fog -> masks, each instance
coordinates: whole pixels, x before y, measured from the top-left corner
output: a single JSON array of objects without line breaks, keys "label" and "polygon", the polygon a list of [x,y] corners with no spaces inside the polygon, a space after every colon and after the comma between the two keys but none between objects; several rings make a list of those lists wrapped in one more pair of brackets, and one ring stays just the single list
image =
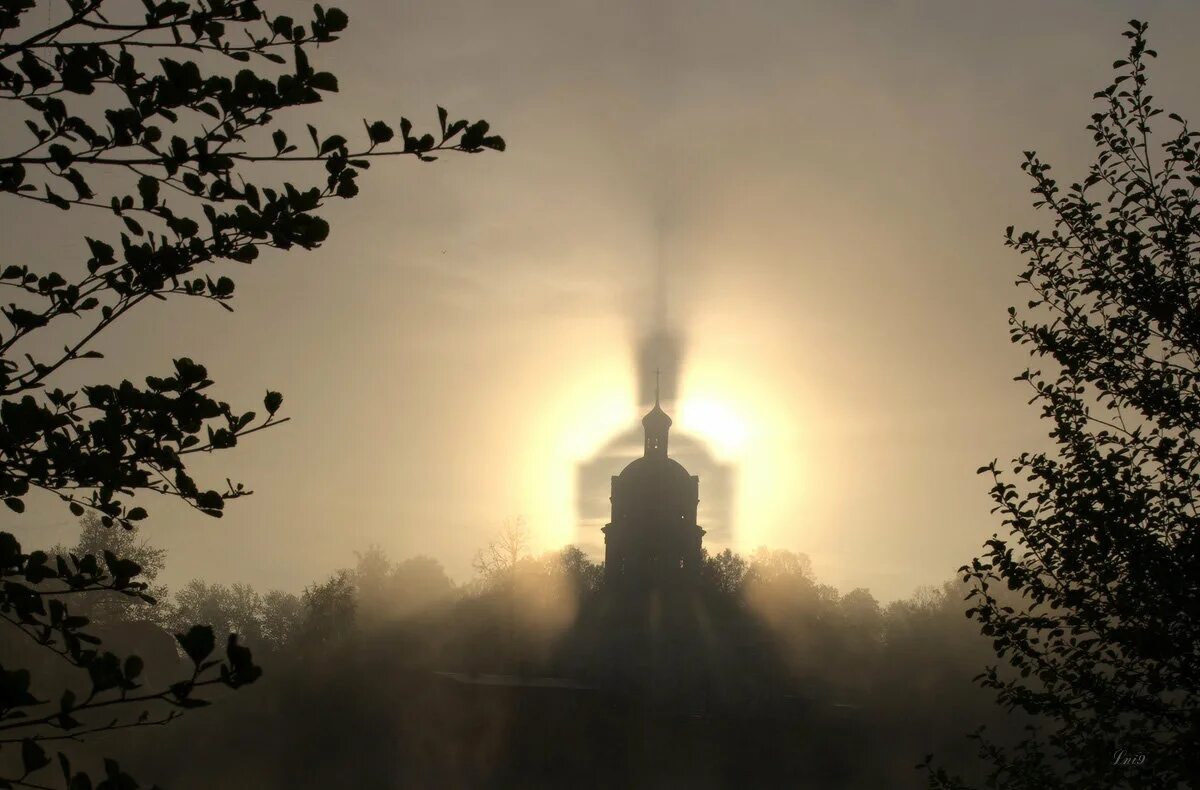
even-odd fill
[{"label": "fog", "polygon": [[[168,580],[255,581],[293,591],[372,542],[398,556],[431,553],[460,581],[469,577],[471,552],[506,517],[525,516],[543,550],[579,540],[577,468],[640,416],[636,344],[646,330],[659,275],[686,352],[678,384],[682,411],[690,399],[717,404],[740,420],[745,440],[723,453],[735,480],[732,546],[748,551],[761,544],[807,552],[822,578],[893,600],[954,570],[993,529],[975,467],[1045,440],[1011,378],[1025,363],[1007,341],[1003,316],[1019,264],[999,243],[1003,226],[1029,219],[1019,151],[1037,147],[1065,174],[1080,166],[1090,97],[1123,45],[1119,30],[1135,9],[1155,26],[1157,94],[1170,107],[1195,103],[1195,53],[1187,37],[1197,11],[1184,4],[704,3],[411,4],[351,1],[345,39],[318,53],[343,88],[314,114],[322,131],[355,126],[363,113],[433,124],[435,103],[489,119],[511,144],[502,156],[395,163],[364,173],[361,198],[333,208],[331,241],[313,254],[280,255],[240,273],[236,315],[202,304],[153,306],[103,340],[109,360],[87,373],[139,377],[185,352],[207,365],[230,403],[255,403],[267,387],[285,392],[289,424],[261,435],[206,469],[245,481],[255,492],[216,523],[168,502],[149,502],[157,540],[174,553]],[[25,538],[66,539],[73,525],[50,497],[2,525]],[[40,228],[56,217],[15,205],[4,217],[7,228]],[[5,233],[5,254],[19,260],[43,242],[37,233]],[[47,250],[77,255],[81,237],[66,233]],[[721,444],[675,417],[714,452]]]},{"label": "fog", "polygon": [[[142,782],[173,787],[924,787],[923,756],[977,781],[985,764],[966,734],[979,724],[1010,745],[1025,724],[973,680],[1011,646],[995,626],[969,620],[964,566],[1001,527],[979,467],[1051,444],[1015,376],[1031,363],[1005,325],[1023,260],[1003,247],[1004,227],[1037,228],[1021,153],[1037,149],[1065,185],[1082,177],[1093,154],[1086,126],[1132,15],[1151,21],[1154,96],[1163,108],[1197,107],[1199,7],[1167,2],[710,2],[703,0],[423,3],[346,0],[350,29],[309,54],[341,87],[283,122],[351,135],[376,118],[435,129],[440,104],[455,117],[486,118],[508,147],[424,164],[407,157],[374,158],[357,197],[321,208],[333,232],[316,250],[266,251],[253,267],[215,263],[238,283],[231,313],[202,298],[150,302],[94,340],[105,358],[73,360],[52,387],[146,379],[185,355],[206,366],[213,396],[244,412],[280,390],[286,423],[246,435],[230,451],[187,456],[201,490],[244,481],[218,520],[126,478],[129,531],[107,528],[70,497],[92,462],[55,461],[51,484],[17,468],[0,522],[5,618],[31,639],[0,638],[6,729],[42,725],[79,767],[112,755]],[[56,214],[34,200],[11,202],[0,221],[4,262],[60,269],[87,258],[85,233],[116,240],[106,212]],[[102,722],[93,709],[128,703],[127,692],[166,688],[136,701],[184,712],[181,721]],[[27,342],[32,377],[63,341],[65,319]],[[25,781],[37,743],[12,737],[0,765]],[[25,436],[6,453],[55,455],[58,426]],[[188,643],[234,633],[225,664],[197,659]],[[1170,664],[1169,642],[1128,638],[1158,663]],[[113,456],[136,466],[152,456],[116,438]],[[1112,613],[1072,626],[1095,644]],[[1054,665],[1024,676],[1034,686],[1060,681]],[[101,566],[125,594],[96,592]],[[85,646],[145,657],[144,669]],[[65,642],[58,658],[43,648],[56,628]],[[1103,502],[1070,523],[1116,512]],[[128,586],[127,556],[148,587]],[[47,718],[13,723],[25,705]],[[26,134],[10,117],[0,135]]]},{"label": "fog", "polygon": [[[925,778],[914,766],[928,751],[969,778],[979,773],[967,731],[985,723],[996,737],[1011,738],[1022,721],[1006,714],[968,680],[991,655],[988,643],[962,615],[964,586],[956,580],[924,587],[905,600],[882,606],[867,590],[838,591],[815,576],[808,556],[765,548],[745,557],[726,552],[708,559],[699,588],[631,609],[593,564],[576,551],[529,554],[524,529],[512,522],[483,553],[471,584],[453,585],[439,562],[424,556],[397,562],[376,547],[359,553],[353,566],[313,581],[301,596],[194,581],[153,607],[121,605],[116,593],[85,610],[108,648],[147,657],[147,687],[162,686],[190,672],[162,629],[181,632],[197,621],[240,634],[266,672],[257,682],[240,690],[205,693],[217,705],[188,712],[170,725],[110,733],[64,747],[77,767],[111,756],[141,781],[172,787],[450,787],[607,786],[640,787],[812,786],[825,788],[924,787]],[[172,561],[137,534],[114,532],[92,524],[84,528],[76,554],[109,545],[140,561],[153,577]],[[70,673],[43,656],[36,668],[35,692],[57,688]],[[6,665],[34,648],[26,642],[6,642],[0,654]]]}]

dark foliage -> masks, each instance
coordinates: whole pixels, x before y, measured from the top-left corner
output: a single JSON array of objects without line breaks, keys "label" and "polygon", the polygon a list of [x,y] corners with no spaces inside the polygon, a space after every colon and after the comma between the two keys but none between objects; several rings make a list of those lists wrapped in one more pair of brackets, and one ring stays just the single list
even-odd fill
[{"label": "dark foliage", "polygon": [[[1023,168],[1034,181],[1035,206],[1051,214],[1051,231],[1008,232],[1006,244],[1030,261],[1017,282],[1033,292],[1025,312],[1010,308],[1011,337],[1055,368],[1050,374],[1031,368],[1020,375],[1052,428],[1055,452],[1023,453],[1007,474],[995,462],[979,470],[995,480],[991,495],[1008,531],[988,541],[986,554],[961,570],[972,586],[969,612],[1006,666],[989,666],[979,678],[1005,708],[1033,714],[1036,727],[1011,750],[977,734],[981,755],[994,769],[988,786],[1008,788],[1174,788],[1200,775],[1200,522],[1196,507],[1200,494],[1200,272],[1195,261],[1200,238],[1200,135],[1171,113],[1172,133],[1160,144],[1152,136],[1163,115],[1148,92],[1146,24],[1133,21],[1128,32],[1130,56],[1115,63],[1116,79],[1094,96],[1100,105],[1089,126],[1098,154],[1085,179],[1063,191],[1036,153],[1027,152]],[[961,787],[940,769],[929,776],[936,787]]]},{"label": "dark foliage", "polygon": [[106,551],[117,557],[133,562],[140,568],[138,579],[147,585],[145,589],[158,603],[151,607],[142,599],[117,593],[93,593],[75,596],[72,600],[74,613],[88,617],[94,626],[105,626],[117,623],[142,620],[163,624],[164,607],[160,605],[167,597],[167,588],[155,582],[165,565],[166,551],[151,545],[137,524],[127,529],[116,529],[104,526],[96,512],[87,512],[79,520],[81,533],[73,546],[56,545],[46,552],[51,556],[59,555],[83,557],[89,554],[104,558]]},{"label": "dark foliage", "polygon": [[[237,409],[209,394],[213,382],[203,364],[181,356],[165,374],[65,390],[55,386],[56,374],[82,360],[102,356],[94,345],[103,331],[149,299],[201,298],[229,308],[236,282],[222,265],[255,263],[263,249],[315,249],[328,237],[329,225],[319,214],[331,199],[355,197],[358,177],[376,157],[409,156],[432,162],[442,151],[504,150],[504,141],[483,121],[454,120],[439,107],[437,133],[416,133],[408,119],[363,121],[360,145],[307,124],[307,140],[294,144],[278,123],[280,115],[339,89],[336,75],[315,69],[309,57],[316,46],[333,43],[349,24],[345,12],[315,4],[308,19],[266,15],[256,0],[143,0],[141,7],[112,0],[0,0],[0,97],[12,118],[23,120],[29,139],[0,155],[0,194],[65,212],[98,211],[114,216],[113,238],[89,238],[77,266],[50,270],[21,262],[0,265],[0,285],[12,295],[0,326],[0,498],[14,512],[23,513],[29,493],[40,490],[60,498],[77,517],[93,511],[104,528],[130,528],[149,514],[128,500],[140,491],[176,496],[204,514],[220,517],[227,501],[251,493],[239,482],[213,488],[195,481],[188,470],[189,455],[233,448],[242,437],[280,423],[281,394],[268,390],[260,411]],[[40,787],[51,762],[39,744],[46,740],[156,722],[146,718],[85,724],[74,717],[95,709],[164,702],[180,710],[206,704],[192,692],[214,683],[237,689],[259,676],[248,649],[230,635],[224,662],[210,659],[217,638],[210,627],[180,628],[179,642],[195,670],[162,691],[140,692],[141,659],[102,651],[81,605],[69,612],[66,601],[101,593],[123,610],[131,603],[153,604],[137,562],[116,554],[24,554],[11,534],[0,533],[0,611],[7,622],[91,677],[91,691],[79,699],[69,690],[57,704],[30,695],[30,673],[23,669],[3,669],[0,733],[23,731],[0,745],[21,743],[19,764],[0,783]],[[101,788],[137,786],[114,764],[107,764]],[[63,781],[72,787],[92,787],[92,779],[71,769],[62,756]],[[47,353],[47,332],[69,331],[77,327],[61,352]],[[271,178],[266,170],[281,167],[286,178]]]},{"label": "dark foliage", "polygon": [[[80,672],[89,681],[85,694],[67,687],[55,701],[36,698],[29,669],[0,667],[0,747],[20,744],[21,771],[2,780],[16,786],[45,786],[40,777],[35,785],[29,777],[52,764],[42,744],[81,739],[94,733],[168,723],[182,711],[209,704],[196,691],[217,684],[233,689],[255,681],[262,672],[234,633],[228,636],[224,660],[212,657],[217,646],[212,627],[197,625],[175,636],[191,667],[163,688],[149,690],[142,681],[144,662],[138,655],[119,656],[102,648],[86,617],[72,614],[68,602],[73,595],[118,594],[153,604],[145,583],[138,580],[141,569],[135,562],[105,552],[102,559],[92,555],[57,555],[52,559],[43,551],[25,554],[13,536],[0,532],[0,618],[33,642]],[[69,756],[59,752],[57,761],[67,787],[91,787],[87,773],[71,771]],[[115,762],[106,766],[110,787],[127,787]]]},{"label": "dark foliage", "polygon": [[[28,116],[29,144],[0,159],[0,192],[66,210],[98,210],[114,214],[122,231],[118,243],[90,238],[82,276],[9,264],[0,271],[0,282],[22,298],[2,310],[10,330],[0,335],[0,490],[8,507],[20,512],[29,489],[41,488],[61,496],[77,515],[89,507],[124,525],[147,517],[145,508],[125,506],[121,496],[142,489],[178,496],[204,513],[219,517],[226,501],[248,493],[238,483],[221,490],[201,487],[187,474],[186,456],[235,446],[241,437],[279,422],[280,394],[268,391],[261,412],[237,410],[205,393],[212,383],[204,366],[186,358],[175,359],[172,372],[136,383],[96,384],[74,392],[46,388],[52,375],[71,362],[100,355],[91,347],[98,334],[148,298],[202,297],[228,307],[236,286],[231,276],[206,273],[223,261],[250,264],[266,249],[317,248],[330,229],[317,212],[331,199],[356,196],[356,179],[372,158],[405,154],[430,162],[443,150],[474,152],[505,147],[484,122],[453,121],[439,107],[439,133],[415,135],[408,119],[400,119],[398,137],[389,123],[364,121],[363,145],[308,127],[312,151],[305,154],[276,123],[276,115],[337,90],[335,75],[314,70],[307,53],[311,45],[333,42],[348,23],[345,13],[316,5],[307,26],[285,16],[267,18],[254,0],[145,3],[145,15],[117,23],[102,13],[103,0],[70,0],[68,19],[38,30],[20,22],[33,3],[3,0],[0,52],[0,98]],[[69,315],[85,326],[60,354],[41,359],[19,353],[23,341]],[[255,182],[254,164],[317,165],[309,182]],[[224,64],[252,61],[231,76]]]}]

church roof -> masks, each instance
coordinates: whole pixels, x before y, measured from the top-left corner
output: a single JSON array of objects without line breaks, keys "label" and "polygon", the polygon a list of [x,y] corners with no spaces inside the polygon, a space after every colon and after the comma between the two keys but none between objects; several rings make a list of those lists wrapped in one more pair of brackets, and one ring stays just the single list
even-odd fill
[{"label": "church roof", "polygon": [[688,480],[691,476],[687,469],[674,459],[668,457],[644,456],[633,460],[623,469],[619,476],[623,480],[634,478],[657,481]]},{"label": "church roof", "polygon": [[642,418],[642,422],[647,430],[662,429],[669,428],[672,424],[672,420],[656,401],[654,407]]}]

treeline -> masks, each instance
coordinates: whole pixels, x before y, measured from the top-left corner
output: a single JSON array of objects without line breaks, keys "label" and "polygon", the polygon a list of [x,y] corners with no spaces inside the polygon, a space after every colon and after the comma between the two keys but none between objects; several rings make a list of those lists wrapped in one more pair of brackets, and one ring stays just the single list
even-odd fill
[{"label": "treeline", "polygon": [[325,644],[344,638],[357,627],[397,618],[463,592],[466,588],[456,588],[438,561],[427,557],[417,557],[392,564],[381,549],[372,547],[357,556],[356,567],[338,570],[325,579],[308,585],[299,595],[279,590],[260,591],[246,583],[219,584],[195,578],[173,592],[158,580],[166,565],[166,551],[148,542],[135,525],[130,530],[102,526],[99,517],[89,514],[80,519],[80,536],[73,546],[56,545],[46,551],[50,556],[103,557],[105,552],[136,563],[140,568],[139,579],[149,585],[148,591],[155,601],[151,606],[140,599],[117,593],[94,593],[72,599],[72,611],[104,629],[130,623],[151,623],[170,633],[183,632],[195,624],[209,625],[216,634],[235,633],[258,654],[279,654],[298,643]]},{"label": "treeline", "polygon": [[[246,644],[263,653],[279,653],[296,640],[325,645],[358,631],[394,624],[438,608],[479,606],[515,596],[530,609],[550,610],[555,602],[574,610],[603,588],[603,567],[572,546],[534,556],[529,550],[529,537],[519,522],[505,526],[498,539],[477,554],[475,578],[457,585],[437,560],[423,555],[394,563],[377,545],[356,554],[356,563],[306,587],[299,595],[278,590],[260,591],[247,583],[219,584],[196,579],[171,592],[158,579],[167,562],[165,550],[154,546],[135,528],[127,530],[103,527],[95,516],[81,518],[79,540],[72,546],[54,546],[47,553],[103,556],[105,551],[137,563],[157,603],[150,605],[130,596],[94,594],[77,599],[73,610],[102,626],[128,620],[157,624],[167,631],[183,630],[197,623],[210,625],[217,634],[238,633]],[[962,617],[965,588],[954,582],[920,588],[910,598],[882,606],[867,589],[860,588],[844,593],[815,579],[809,558],[801,553],[761,547],[746,557],[728,549],[706,557],[700,581],[705,591],[745,607],[790,644],[794,652],[808,655],[816,666],[831,664],[813,651],[843,651],[865,656],[926,638],[931,622],[946,626]],[[541,612],[555,621],[554,612]]]},{"label": "treeline", "polygon": [[[963,733],[978,723],[1005,730],[1015,726],[971,680],[991,658],[989,644],[963,615],[965,590],[957,580],[921,589],[908,599],[882,605],[864,588],[843,593],[817,580],[805,554],[763,548],[744,556],[728,550],[706,558],[697,605],[703,640],[688,648],[687,664],[706,666],[713,692],[685,711],[664,712],[640,708],[636,699],[605,694],[579,670],[580,655],[595,663],[637,661],[598,640],[605,604],[602,568],[574,547],[534,556],[521,523],[511,522],[476,558],[474,579],[456,585],[436,560],[423,556],[395,562],[377,547],[358,554],[355,564],[307,587],[300,595],[196,580],[171,593],[157,582],[167,557],[132,531],[107,529],[85,519],[76,553],[109,551],[135,560],[160,601],[154,607],[98,597],[88,615],[107,625],[118,649],[160,656],[171,647],[150,638],[198,623],[240,634],[266,672],[257,684],[171,726],[106,744],[145,777],[171,787],[456,787],[548,785],[655,786],[654,778],[689,777],[692,787],[723,786],[740,781],[766,786],[804,770],[824,787],[919,787],[924,778],[913,766],[931,750],[969,774],[976,755]],[[172,757],[182,751],[206,756],[185,766]],[[715,697],[729,688],[747,691],[718,703]],[[143,626],[125,634],[118,626],[132,622]]]}]

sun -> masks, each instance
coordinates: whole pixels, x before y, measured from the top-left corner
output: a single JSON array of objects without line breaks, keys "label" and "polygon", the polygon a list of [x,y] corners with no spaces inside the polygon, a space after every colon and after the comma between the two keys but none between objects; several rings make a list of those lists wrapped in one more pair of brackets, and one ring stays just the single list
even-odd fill
[{"label": "sun", "polygon": [[750,432],[745,418],[732,404],[712,395],[698,393],[686,395],[679,405],[678,423],[680,428],[703,439],[718,456],[728,459],[740,457],[746,449]]},{"label": "sun", "polygon": [[[762,373],[764,366],[753,364],[753,360],[735,360],[729,355],[698,353],[691,358],[680,383],[681,396],[671,413],[679,430],[700,439],[720,462],[730,465],[734,475],[733,547],[748,551],[762,544],[789,546],[796,540],[797,514],[803,512],[810,490],[822,473],[810,465],[809,439],[797,415],[816,409],[798,407],[795,395],[789,403],[772,375]],[[705,497],[704,483],[701,479],[700,497]]]}]

